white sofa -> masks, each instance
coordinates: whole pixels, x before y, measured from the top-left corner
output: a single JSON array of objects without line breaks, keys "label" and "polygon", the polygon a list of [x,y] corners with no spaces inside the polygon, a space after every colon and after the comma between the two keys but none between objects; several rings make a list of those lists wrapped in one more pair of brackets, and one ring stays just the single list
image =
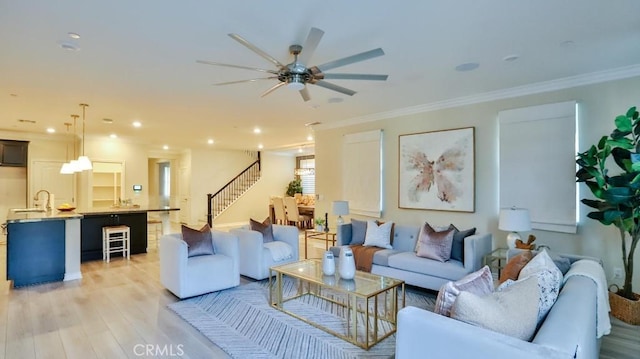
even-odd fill
[{"label": "white sofa", "polygon": [[160,260],[160,279],[163,286],[181,299],[238,286],[240,282],[239,266],[240,258],[239,242],[237,236],[230,233],[212,230],[213,245],[215,254],[188,257],[187,243],[183,241],[180,233],[169,234],[161,237],[159,246]]},{"label": "white sofa", "polygon": [[272,225],[274,241],[285,243],[290,247],[291,257],[277,261],[273,260],[269,245],[264,243],[263,239],[263,235],[259,232],[248,229],[234,229],[230,231],[239,238],[240,256],[240,274],[257,280],[261,280],[269,277],[269,267],[294,262],[299,260],[299,240],[298,229],[294,226],[276,225]]},{"label": "white sofa", "polygon": [[[596,338],[596,301],[597,286],[593,280],[585,276],[571,276],[562,288],[556,301],[531,342],[525,341],[421,309],[414,307],[405,307],[398,312],[398,326],[396,336],[396,359],[428,358],[501,358],[510,359],[514,358],[525,359],[561,358],[598,359],[600,349],[600,339]],[[570,256],[571,262],[585,257]]]}]

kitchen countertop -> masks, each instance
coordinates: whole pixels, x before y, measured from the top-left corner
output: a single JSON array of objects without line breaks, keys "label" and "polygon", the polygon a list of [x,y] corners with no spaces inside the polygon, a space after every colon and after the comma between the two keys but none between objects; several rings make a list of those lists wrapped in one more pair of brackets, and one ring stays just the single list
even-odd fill
[{"label": "kitchen countertop", "polygon": [[149,207],[131,206],[129,207],[115,207],[103,208],[77,209],[73,211],[65,212],[54,209],[50,211],[38,212],[15,212],[14,210],[10,209],[7,216],[7,223],[18,223],[51,220],[81,219],[85,215],[123,214],[130,213],[157,212],[180,210],[179,208],[171,207]]}]

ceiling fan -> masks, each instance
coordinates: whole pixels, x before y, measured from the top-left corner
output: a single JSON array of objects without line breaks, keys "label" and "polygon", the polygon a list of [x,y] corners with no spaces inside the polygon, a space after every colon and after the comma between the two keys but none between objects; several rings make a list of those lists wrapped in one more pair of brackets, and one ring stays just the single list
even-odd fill
[{"label": "ceiling fan", "polygon": [[275,65],[278,70],[273,70],[249,67],[201,60],[197,60],[198,63],[244,69],[268,73],[274,76],[220,83],[214,85],[225,85],[256,81],[277,79],[278,83],[270,88],[260,96],[263,97],[283,86],[299,91],[304,101],[310,101],[310,96],[306,84],[312,84],[350,96],[354,95],[356,91],[325,81],[327,79],[344,80],[364,80],[385,81],[389,75],[371,74],[333,73],[325,73],[325,71],[348,65],[384,55],[384,51],[380,48],[375,49],[325,63],[321,65],[307,67],[307,63],[311,58],[324,34],[322,30],[312,27],[303,45],[296,44],[289,46],[289,51],[294,57],[293,62],[285,65],[237,34],[229,34],[230,37]]}]

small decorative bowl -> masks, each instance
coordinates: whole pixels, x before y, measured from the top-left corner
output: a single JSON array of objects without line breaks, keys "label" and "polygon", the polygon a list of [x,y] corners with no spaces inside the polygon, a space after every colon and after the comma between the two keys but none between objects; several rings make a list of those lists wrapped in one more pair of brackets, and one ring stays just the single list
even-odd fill
[{"label": "small decorative bowl", "polygon": [[76,207],[58,207],[57,210],[64,212],[68,212],[72,211],[76,209]]}]

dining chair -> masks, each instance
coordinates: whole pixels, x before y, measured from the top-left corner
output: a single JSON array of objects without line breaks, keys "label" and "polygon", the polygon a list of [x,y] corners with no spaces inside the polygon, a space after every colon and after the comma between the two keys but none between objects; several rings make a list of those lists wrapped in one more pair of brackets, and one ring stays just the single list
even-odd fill
[{"label": "dining chair", "polygon": [[283,198],[281,197],[275,197],[274,196],[273,201],[275,216],[275,224],[279,223],[285,225],[286,225],[287,220],[285,207]]},{"label": "dining chair", "polygon": [[286,218],[288,222],[294,222],[297,226],[302,228],[307,226],[307,222],[311,220],[310,216],[301,215],[298,210],[298,205],[294,197],[284,197],[284,203],[286,211]]}]

